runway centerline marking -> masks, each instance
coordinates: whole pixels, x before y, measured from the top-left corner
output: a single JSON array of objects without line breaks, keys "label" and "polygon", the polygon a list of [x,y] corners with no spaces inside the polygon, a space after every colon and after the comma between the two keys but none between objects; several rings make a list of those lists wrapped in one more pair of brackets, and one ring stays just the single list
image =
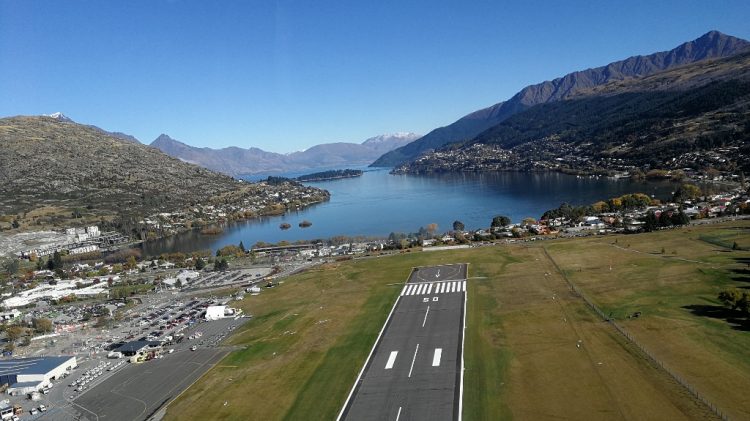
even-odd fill
[{"label": "runway centerline marking", "polygon": [[399,407],[397,414],[396,421],[399,421],[400,416],[402,408],[403,407]]},{"label": "runway centerline marking", "polygon": [[418,345],[417,343],[415,351],[408,376],[409,378],[411,377],[414,365],[418,351],[419,347],[419,343]]},{"label": "runway centerline marking", "polygon": [[399,351],[392,351],[390,354],[390,355],[385,366],[385,368],[386,370],[391,369],[393,368],[398,352]]},{"label": "runway centerline marking", "polygon": [[436,367],[440,365],[440,363],[442,352],[442,348],[436,348],[434,353],[432,365],[434,367]]},{"label": "runway centerline marking", "polygon": [[427,308],[423,322],[422,327],[424,327],[426,323],[427,318],[429,313],[430,306],[428,304]]}]

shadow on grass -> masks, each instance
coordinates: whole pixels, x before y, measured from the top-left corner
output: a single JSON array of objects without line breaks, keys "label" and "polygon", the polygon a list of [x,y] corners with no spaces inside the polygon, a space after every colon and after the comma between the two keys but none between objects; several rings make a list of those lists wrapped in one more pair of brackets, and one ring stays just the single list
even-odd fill
[{"label": "shadow on grass", "polygon": [[743,331],[750,331],[750,319],[744,316],[738,311],[729,309],[723,306],[709,305],[686,305],[688,306],[682,306],[696,316],[707,317],[724,320],[731,325],[733,329]]}]

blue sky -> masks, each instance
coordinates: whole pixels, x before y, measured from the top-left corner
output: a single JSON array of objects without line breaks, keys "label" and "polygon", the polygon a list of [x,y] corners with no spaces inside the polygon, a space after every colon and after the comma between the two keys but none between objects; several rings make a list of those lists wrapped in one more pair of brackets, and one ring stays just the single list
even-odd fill
[{"label": "blue sky", "polygon": [[713,29],[750,40],[750,1],[513,2],[483,1],[273,1],[48,1],[0,0],[0,116],[42,114],[60,111],[77,121],[131,134],[148,144],[162,132],[196,147],[253,146],[276,152],[288,152],[331,141],[359,141],[385,132],[408,131],[423,133],[450,123],[468,113],[506,99],[525,86],[634,55],[670,49]]}]

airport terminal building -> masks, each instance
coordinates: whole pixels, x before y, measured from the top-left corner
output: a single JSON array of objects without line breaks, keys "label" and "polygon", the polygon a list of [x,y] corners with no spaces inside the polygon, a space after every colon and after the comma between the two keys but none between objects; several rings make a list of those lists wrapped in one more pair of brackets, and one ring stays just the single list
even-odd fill
[{"label": "airport terminal building", "polygon": [[0,385],[8,385],[6,393],[13,395],[26,394],[34,391],[38,391],[51,384],[52,380],[58,379],[63,375],[77,366],[76,356],[59,356],[57,357],[17,358],[5,360],[0,360]]}]

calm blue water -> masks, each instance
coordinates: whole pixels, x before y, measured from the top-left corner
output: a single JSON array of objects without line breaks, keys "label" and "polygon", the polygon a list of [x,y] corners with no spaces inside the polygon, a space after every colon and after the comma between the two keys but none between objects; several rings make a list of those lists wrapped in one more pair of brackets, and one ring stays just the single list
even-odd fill
[{"label": "calm blue water", "polygon": [[[515,223],[526,217],[540,217],[544,211],[558,206],[564,202],[580,205],[628,193],[641,192],[660,198],[669,197],[675,186],[668,182],[637,183],[627,180],[581,178],[555,173],[511,173],[455,174],[431,176],[390,175],[387,169],[366,171],[361,177],[308,184],[331,191],[331,201],[282,216],[241,222],[225,227],[223,235],[207,236],[192,232],[144,244],[145,254],[157,254],[170,251],[189,251],[209,248],[214,249],[242,241],[248,247],[258,241],[273,242],[329,238],[337,235],[386,237],[390,232],[416,232],[420,227],[437,222],[440,232],[451,230],[453,220],[461,220],[468,229],[488,227],[493,215],[508,215]],[[298,223],[303,220],[311,221],[313,225],[308,228],[299,228]],[[283,231],[278,228],[283,221],[291,224],[293,228]]]}]

